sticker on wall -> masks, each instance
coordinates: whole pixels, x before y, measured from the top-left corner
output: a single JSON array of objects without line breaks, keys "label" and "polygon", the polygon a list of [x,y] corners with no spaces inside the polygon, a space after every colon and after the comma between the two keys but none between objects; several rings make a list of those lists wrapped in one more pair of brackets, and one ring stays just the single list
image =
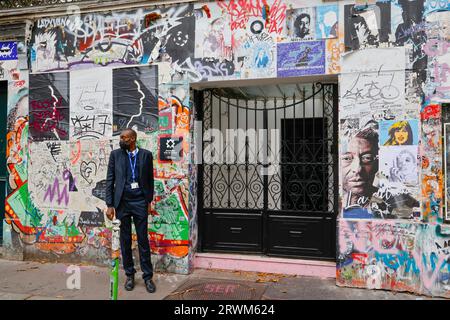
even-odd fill
[{"label": "sticker on wall", "polygon": [[320,39],[337,38],[338,36],[338,5],[328,5],[326,6],[320,6],[316,7],[316,39]]},{"label": "sticker on wall", "polygon": [[158,156],[159,162],[180,162],[183,158],[183,136],[176,136],[168,134],[158,136],[159,144],[159,151]]},{"label": "sticker on wall", "polygon": [[1,42],[0,40],[0,61],[9,60],[18,60],[17,43],[15,42]]},{"label": "sticker on wall", "polygon": [[269,34],[264,32],[259,35],[248,35],[241,48],[239,51],[238,60],[243,64],[240,66],[241,78],[247,78],[274,77],[276,76],[276,62],[277,50],[275,38]]},{"label": "sticker on wall", "polygon": [[374,46],[378,47],[381,43],[388,42],[391,29],[391,3],[377,2],[376,5],[365,7],[361,10],[353,5],[344,5],[345,36],[344,39],[347,50],[357,50],[362,47],[369,46]]},{"label": "sticker on wall", "polygon": [[70,115],[69,106],[69,73],[64,72],[61,73],[31,74],[29,79],[30,85],[29,103],[30,121],[30,136],[33,141],[54,140],[69,140],[69,119]]},{"label": "sticker on wall", "polygon": [[302,42],[282,43],[278,44],[278,77],[286,77],[308,75],[321,74],[325,73],[325,41],[306,41]]},{"label": "sticker on wall", "polygon": [[286,11],[286,34],[290,41],[309,40],[315,40],[315,30],[316,26],[315,21],[315,12],[314,8],[299,8],[297,9],[291,9]]},{"label": "sticker on wall", "polygon": [[97,207],[97,211],[87,212],[89,211],[84,211],[80,214],[78,222],[78,227],[101,227],[105,225],[104,213],[98,208]]},{"label": "sticker on wall", "polygon": [[379,121],[380,129],[380,146],[391,146],[414,145],[418,144],[419,131],[418,133],[418,120],[410,119],[411,120],[393,121]]},{"label": "sticker on wall", "polygon": [[137,131],[146,132],[153,132],[157,131],[159,127],[158,120],[158,72],[157,66],[146,66],[144,67],[137,67],[114,69],[113,72],[113,135],[119,135],[121,131],[127,128],[132,128]]}]

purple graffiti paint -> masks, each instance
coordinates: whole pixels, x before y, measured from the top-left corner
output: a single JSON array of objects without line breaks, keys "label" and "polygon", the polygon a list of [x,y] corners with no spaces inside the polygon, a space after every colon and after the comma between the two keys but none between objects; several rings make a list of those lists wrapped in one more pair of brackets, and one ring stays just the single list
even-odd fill
[{"label": "purple graffiti paint", "polygon": [[324,74],[325,72],[325,41],[305,41],[301,42],[284,43],[278,44],[278,50],[277,73],[278,77],[287,77],[307,75]]}]

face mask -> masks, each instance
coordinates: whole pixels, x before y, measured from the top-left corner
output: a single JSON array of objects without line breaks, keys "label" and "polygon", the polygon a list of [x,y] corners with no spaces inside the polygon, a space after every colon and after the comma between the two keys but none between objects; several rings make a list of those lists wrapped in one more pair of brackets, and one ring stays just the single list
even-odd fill
[{"label": "face mask", "polygon": [[120,141],[119,144],[120,148],[126,151],[130,149],[130,145],[129,141],[128,143],[124,141]]}]

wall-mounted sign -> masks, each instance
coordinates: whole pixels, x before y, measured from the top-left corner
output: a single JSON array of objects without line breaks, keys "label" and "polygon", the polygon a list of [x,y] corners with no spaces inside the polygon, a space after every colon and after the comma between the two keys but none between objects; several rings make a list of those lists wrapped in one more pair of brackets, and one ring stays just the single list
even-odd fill
[{"label": "wall-mounted sign", "polygon": [[159,144],[159,153],[158,158],[160,162],[180,162],[183,158],[183,136],[176,136],[168,134],[158,136]]},{"label": "wall-mounted sign", "polygon": [[0,60],[18,60],[17,46],[17,42],[0,42]]}]

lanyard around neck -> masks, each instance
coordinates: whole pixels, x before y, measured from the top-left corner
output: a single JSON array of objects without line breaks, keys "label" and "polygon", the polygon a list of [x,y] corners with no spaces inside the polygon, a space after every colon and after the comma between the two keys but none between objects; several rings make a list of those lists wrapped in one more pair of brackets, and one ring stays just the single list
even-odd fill
[{"label": "lanyard around neck", "polygon": [[132,175],[132,179],[134,183],[136,179],[135,175],[135,171],[137,159],[138,152],[138,150],[134,156],[134,161],[132,161],[132,154],[130,151],[128,154]]}]

